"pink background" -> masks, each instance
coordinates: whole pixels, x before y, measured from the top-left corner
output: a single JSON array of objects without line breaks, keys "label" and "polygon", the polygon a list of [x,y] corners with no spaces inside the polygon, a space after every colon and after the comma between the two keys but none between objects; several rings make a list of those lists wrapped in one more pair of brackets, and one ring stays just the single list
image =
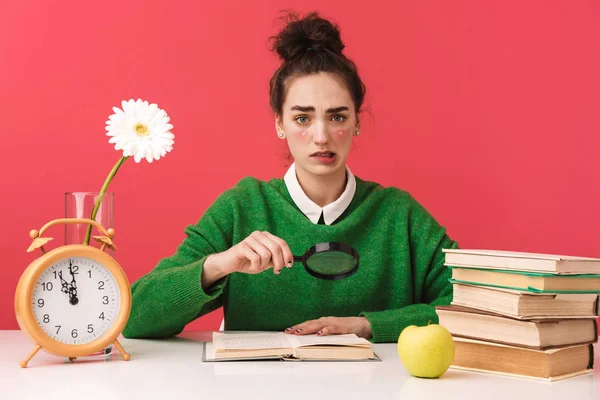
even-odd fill
[{"label": "pink background", "polygon": [[[277,31],[274,23],[280,9],[317,10],[340,24],[348,55],[356,61],[368,89],[362,134],[356,141],[348,163],[358,177],[409,190],[447,229],[462,247],[505,249],[600,257],[600,1],[371,1],[357,8],[348,1],[257,1],[211,2],[154,0],[140,1],[105,0],[101,2],[23,0],[3,2],[0,17],[0,107],[2,138],[0,165],[2,190],[0,244],[3,257],[0,284],[0,329],[18,329],[13,310],[14,289],[22,272],[38,253],[25,253],[31,241],[27,232],[63,215],[63,192],[99,190],[108,172],[120,156],[105,136],[105,121],[122,99],[141,98],[156,103],[170,114],[176,137],[173,152],[154,164],[126,162],[109,189],[115,192],[117,257],[132,282],[152,269],[159,259],[172,254],[182,239],[185,225],[195,223],[218,194],[248,174],[261,178],[282,177],[286,168],[284,143],[277,139],[267,94],[268,80],[279,62],[267,49],[267,37]],[[222,315],[220,310],[191,324],[189,328],[217,328]],[[55,245],[62,241],[63,228],[54,228]]]}]

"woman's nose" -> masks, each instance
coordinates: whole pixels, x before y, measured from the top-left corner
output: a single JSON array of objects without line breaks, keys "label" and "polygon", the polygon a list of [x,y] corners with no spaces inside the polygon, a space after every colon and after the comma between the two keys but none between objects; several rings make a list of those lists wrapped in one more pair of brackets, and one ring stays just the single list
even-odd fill
[{"label": "woman's nose", "polygon": [[314,126],[313,138],[313,142],[315,143],[322,144],[327,143],[328,138],[328,134],[326,125],[322,123],[316,123]]}]

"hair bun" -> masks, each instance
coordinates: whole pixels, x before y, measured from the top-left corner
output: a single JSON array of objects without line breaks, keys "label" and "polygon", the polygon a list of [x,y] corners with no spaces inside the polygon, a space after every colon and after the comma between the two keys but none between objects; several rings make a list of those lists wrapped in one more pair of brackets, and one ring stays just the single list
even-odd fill
[{"label": "hair bun", "polygon": [[274,37],[274,48],[278,54],[284,61],[288,61],[310,50],[322,50],[326,49],[340,55],[345,46],[340,37],[339,29],[328,21],[320,17],[318,13],[314,12],[300,19],[294,14],[288,14],[286,27]]}]

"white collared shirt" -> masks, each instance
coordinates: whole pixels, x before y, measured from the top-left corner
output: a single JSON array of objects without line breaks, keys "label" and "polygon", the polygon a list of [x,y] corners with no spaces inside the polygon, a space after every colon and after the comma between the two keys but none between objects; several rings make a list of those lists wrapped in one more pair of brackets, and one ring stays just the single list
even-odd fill
[{"label": "white collared shirt", "polygon": [[356,181],[354,176],[347,165],[346,167],[347,183],[344,191],[337,200],[323,207],[321,207],[312,201],[305,193],[300,185],[296,174],[295,163],[293,163],[285,174],[284,180],[288,191],[292,199],[298,207],[309,219],[312,223],[317,224],[322,214],[326,225],[332,224],[347,208],[350,204],[354,196],[356,189]]}]

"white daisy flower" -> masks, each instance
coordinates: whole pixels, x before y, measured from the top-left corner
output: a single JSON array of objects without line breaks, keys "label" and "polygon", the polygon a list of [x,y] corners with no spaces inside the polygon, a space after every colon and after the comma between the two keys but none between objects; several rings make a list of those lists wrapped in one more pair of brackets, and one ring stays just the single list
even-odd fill
[{"label": "white daisy flower", "polygon": [[174,127],[169,123],[170,119],[164,110],[158,108],[157,104],[150,104],[146,101],[129,99],[129,101],[122,101],[122,109],[112,107],[115,114],[111,115],[106,123],[107,136],[111,136],[108,143],[115,143],[115,150],[123,150],[123,157],[133,156],[137,164],[144,158],[150,163],[154,160],[158,160],[173,149],[174,135],[169,131]]}]

